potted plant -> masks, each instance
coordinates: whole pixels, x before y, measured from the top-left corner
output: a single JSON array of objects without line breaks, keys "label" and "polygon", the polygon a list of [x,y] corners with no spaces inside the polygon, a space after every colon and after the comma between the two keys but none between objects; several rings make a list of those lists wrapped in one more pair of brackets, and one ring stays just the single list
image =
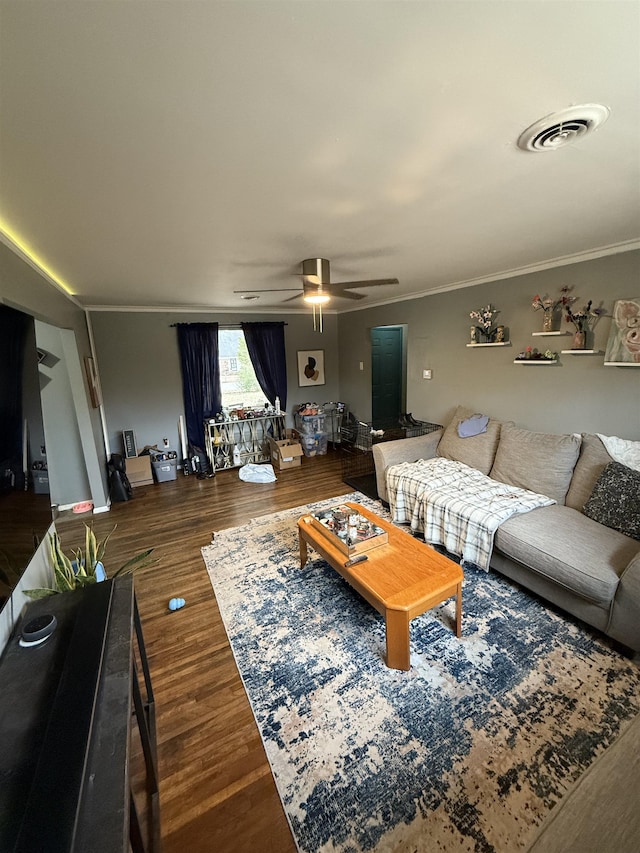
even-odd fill
[{"label": "potted plant", "polygon": [[[92,528],[85,524],[85,547],[71,550],[71,558],[64,553],[57,532],[49,535],[49,549],[53,573],[53,587],[37,588],[24,591],[27,596],[33,599],[38,599],[59,593],[75,590],[108,579],[103,562],[107,543],[115,528],[111,530],[103,540],[98,541]],[[154,549],[149,549],[134,556],[113,573],[112,577],[131,572],[157,562],[148,558]]]}]

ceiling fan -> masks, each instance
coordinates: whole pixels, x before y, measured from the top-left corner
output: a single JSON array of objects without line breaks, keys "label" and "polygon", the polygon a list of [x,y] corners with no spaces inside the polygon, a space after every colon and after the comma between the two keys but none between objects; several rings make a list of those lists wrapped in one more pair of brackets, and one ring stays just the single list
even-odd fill
[{"label": "ceiling fan", "polygon": [[399,283],[398,278],[389,278],[341,282],[330,282],[330,265],[329,260],[321,258],[304,259],[301,266],[302,290],[295,288],[274,288],[259,290],[251,290],[233,291],[239,294],[257,294],[263,292],[276,292],[297,291],[295,295],[284,301],[292,301],[299,298],[313,306],[314,330],[316,329],[316,306],[318,309],[319,331],[322,331],[322,306],[327,304],[332,297],[338,297],[359,300],[365,298],[365,294],[356,293],[351,291],[360,288],[385,285],[394,285]]}]

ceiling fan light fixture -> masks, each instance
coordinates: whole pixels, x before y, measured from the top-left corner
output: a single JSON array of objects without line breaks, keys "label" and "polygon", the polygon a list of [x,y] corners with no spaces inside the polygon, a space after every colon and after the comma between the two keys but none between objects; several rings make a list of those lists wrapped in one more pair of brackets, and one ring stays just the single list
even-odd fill
[{"label": "ceiling fan light fixture", "polygon": [[303,301],[308,304],[315,305],[326,305],[330,300],[330,295],[325,293],[309,293],[303,295]]}]

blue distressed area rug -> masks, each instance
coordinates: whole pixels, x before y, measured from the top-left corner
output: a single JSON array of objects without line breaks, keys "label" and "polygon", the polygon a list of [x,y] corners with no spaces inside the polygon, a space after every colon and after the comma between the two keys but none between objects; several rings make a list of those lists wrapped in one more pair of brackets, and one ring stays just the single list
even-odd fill
[{"label": "blue distressed area rug", "polygon": [[471,569],[465,571],[462,639],[453,634],[454,601],[447,602],[411,622],[411,671],[388,670],[384,662],[384,620],[314,553],[304,569],[300,570],[296,520],[307,511],[353,499],[388,518],[381,505],[358,493],[257,518],[245,525],[216,533],[213,544],[202,549],[219,607],[298,848],[306,853],[378,851],[502,851],[506,853],[526,848],[542,820],[573,783],[640,710],[640,670],[594,633],[551,609],[499,575]]}]

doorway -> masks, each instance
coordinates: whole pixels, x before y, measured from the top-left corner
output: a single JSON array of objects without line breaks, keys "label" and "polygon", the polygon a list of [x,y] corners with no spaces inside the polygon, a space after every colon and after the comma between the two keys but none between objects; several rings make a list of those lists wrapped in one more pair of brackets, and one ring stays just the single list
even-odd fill
[{"label": "doorway", "polygon": [[372,424],[374,428],[390,428],[399,426],[399,417],[406,409],[406,326],[401,325],[374,327],[371,330],[372,376]]}]

